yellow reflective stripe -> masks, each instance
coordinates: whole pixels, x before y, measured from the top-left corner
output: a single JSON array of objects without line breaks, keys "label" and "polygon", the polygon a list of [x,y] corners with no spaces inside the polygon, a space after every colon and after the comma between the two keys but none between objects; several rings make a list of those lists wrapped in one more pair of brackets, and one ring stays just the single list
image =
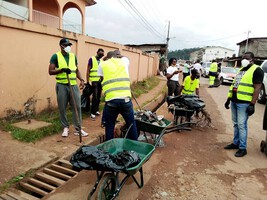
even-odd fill
[{"label": "yellow reflective stripe", "polygon": [[115,78],[117,79],[112,79],[104,82],[102,85],[102,86],[106,86],[105,85],[117,82],[127,81],[131,81],[130,80],[129,78]]},{"label": "yellow reflective stripe", "polygon": [[246,92],[238,91],[236,92],[239,94],[241,94],[249,96],[253,96],[253,93]]},{"label": "yellow reflective stripe", "polygon": [[245,83],[240,82],[239,85],[243,86],[252,87],[254,88],[254,85],[253,84]]},{"label": "yellow reflective stripe", "polygon": [[110,92],[121,90],[124,90],[129,91],[130,89],[130,87],[114,87],[116,88],[112,88],[105,91],[104,94],[105,95]]}]

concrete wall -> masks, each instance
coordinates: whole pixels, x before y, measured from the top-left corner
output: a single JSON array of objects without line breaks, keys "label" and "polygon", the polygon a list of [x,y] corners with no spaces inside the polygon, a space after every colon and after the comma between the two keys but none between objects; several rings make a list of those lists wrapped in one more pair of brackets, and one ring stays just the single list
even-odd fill
[{"label": "concrete wall", "polygon": [[78,61],[78,66],[85,80],[85,77],[87,64],[89,57],[96,55],[97,48],[104,48],[105,54],[109,51],[118,49],[126,56],[130,59],[130,74],[131,82],[141,81],[156,74],[158,63],[158,58],[157,54],[153,55],[145,55],[139,50],[123,46],[123,45],[69,32],[62,31],[58,29],[48,27],[8,17],[0,16],[0,69],[0,117],[6,116],[9,110],[24,112],[26,106],[25,104],[30,99],[34,100],[34,108],[38,112],[49,107],[56,107],[55,82],[55,77],[48,74],[48,68],[50,59],[53,54],[60,50],[59,45],[59,40],[63,37],[69,38],[73,44],[72,51],[77,55]]}]

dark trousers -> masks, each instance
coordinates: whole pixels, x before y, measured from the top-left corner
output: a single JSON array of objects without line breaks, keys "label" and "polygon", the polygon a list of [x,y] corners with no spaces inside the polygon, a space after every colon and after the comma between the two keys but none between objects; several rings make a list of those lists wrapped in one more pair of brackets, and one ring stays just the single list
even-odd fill
[{"label": "dark trousers", "polygon": [[93,89],[92,96],[92,101],[91,110],[91,114],[94,114],[95,115],[98,110],[99,112],[100,96],[101,98],[102,89],[101,82],[99,81],[95,81],[93,82],[92,83],[92,91]]},{"label": "dark trousers", "polygon": [[106,140],[109,140],[114,138],[114,131],[116,120],[120,113],[123,117],[126,123],[127,127],[131,127],[129,126],[132,125],[128,135],[127,138],[134,140],[138,139],[136,123],[134,117],[134,111],[132,102],[130,98],[127,98],[123,99],[114,99],[107,102],[106,102],[104,110],[105,120],[105,130]]},{"label": "dark trousers", "polygon": [[174,96],[178,96],[179,91],[180,89],[180,85],[178,81],[168,80],[167,82],[168,92],[168,96],[172,96],[174,93]]}]

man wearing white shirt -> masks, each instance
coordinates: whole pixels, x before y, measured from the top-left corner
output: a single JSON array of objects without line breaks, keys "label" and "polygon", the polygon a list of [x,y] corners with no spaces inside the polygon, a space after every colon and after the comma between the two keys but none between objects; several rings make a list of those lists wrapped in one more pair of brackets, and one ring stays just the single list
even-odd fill
[{"label": "man wearing white shirt", "polygon": [[132,126],[127,137],[128,138],[133,140],[137,140],[138,135],[137,134],[137,130],[136,123],[134,117],[134,112],[133,105],[131,99],[130,79],[128,69],[129,61],[127,57],[118,58],[117,54],[113,51],[107,53],[107,59],[99,65],[98,72],[99,76],[101,77],[103,90],[105,98],[105,105],[103,113],[105,117],[104,118],[109,120],[105,120],[105,132],[106,140],[114,139],[114,129],[117,117],[120,113],[122,115],[126,123],[127,127]]},{"label": "man wearing white shirt", "polygon": [[202,67],[199,60],[197,60],[195,64],[194,63],[193,68],[197,70],[200,75],[201,75],[201,71]]},{"label": "man wearing white shirt", "polygon": [[168,92],[168,96],[172,96],[174,94],[176,97],[178,94],[180,89],[179,78],[179,73],[180,73],[183,71],[177,68],[177,60],[175,58],[171,58],[169,61],[169,65],[170,65],[167,69],[167,71],[166,76],[168,80],[167,82]]}]

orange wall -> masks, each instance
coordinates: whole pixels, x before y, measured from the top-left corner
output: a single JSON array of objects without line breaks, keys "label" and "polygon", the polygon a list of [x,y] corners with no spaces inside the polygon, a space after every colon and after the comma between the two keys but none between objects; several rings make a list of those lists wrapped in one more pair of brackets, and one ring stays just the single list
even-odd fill
[{"label": "orange wall", "polygon": [[130,59],[130,77],[132,82],[141,81],[156,74],[158,63],[158,55],[143,55],[140,50],[129,48],[123,45],[69,32],[63,31],[45,26],[40,25],[7,17],[0,16],[0,69],[0,117],[6,116],[6,111],[10,109],[23,112],[25,107],[24,104],[29,98],[33,97],[36,101],[35,107],[37,112],[47,108],[49,106],[56,107],[55,82],[55,77],[48,74],[48,68],[50,59],[52,54],[60,50],[59,45],[59,40],[63,37],[69,38],[73,44],[72,51],[77,55],[78,61],[78,66],[85,80],[85,77],[87,64],[89,57],[96,55],[97,48],[103,48],[106,53],[118,49],[126,56]]}]

